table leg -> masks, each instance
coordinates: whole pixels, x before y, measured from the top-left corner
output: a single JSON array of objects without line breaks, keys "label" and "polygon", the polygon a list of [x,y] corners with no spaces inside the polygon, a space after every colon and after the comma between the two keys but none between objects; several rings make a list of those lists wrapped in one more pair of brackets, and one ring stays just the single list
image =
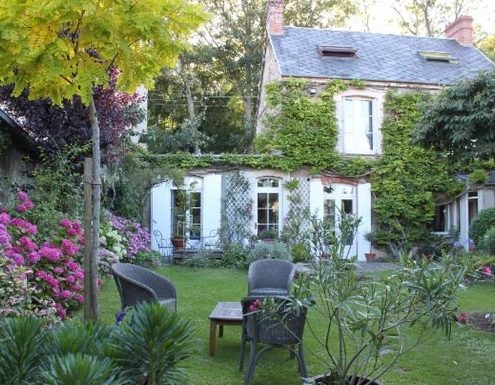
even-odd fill
[{"label": "table leg", "polygon": [[220,324],[219,327],[219,338],[222,338],[223,336],[223,329],[224,325],[222,324]]},{"label": "table leg", "polygon": [[210,356],[214,356],[215,352],[216,342],[216,321],[212,320],[210,322],[210,327],[209,346],[209,354]]}]

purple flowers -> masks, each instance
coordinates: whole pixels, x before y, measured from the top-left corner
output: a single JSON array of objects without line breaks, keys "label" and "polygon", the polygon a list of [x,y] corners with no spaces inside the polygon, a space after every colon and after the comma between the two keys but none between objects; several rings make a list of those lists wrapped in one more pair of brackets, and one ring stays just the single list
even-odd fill
[{"label": "purple flowers", "polygon": [[117,216],[107,211],[105,214],[105,218],[113,228],[118,232],[120,236],[124,238],[124,242],[127,252],[123,260],[125,261],[132,262],[136,259],[136,255],[141,252],[151,252],[151,234],[147,229],[143,229],[139,223]]}]

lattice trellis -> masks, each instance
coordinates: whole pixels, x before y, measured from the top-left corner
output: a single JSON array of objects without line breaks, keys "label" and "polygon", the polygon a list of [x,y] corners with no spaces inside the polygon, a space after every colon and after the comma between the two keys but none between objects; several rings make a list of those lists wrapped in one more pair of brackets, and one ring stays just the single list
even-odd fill
[{"label": "lattice trellis", "polygon": [[239,172],[226,173],[222,177],[222,187],[223,195],[222,214],[221,239],[223,243],[236,243],[241,244],[245,242],[251,234],[250,230],[252,215],[252,207],[253,203],[250,184],[248,179]]},{"label": "lattice trellis", "polygon": [[284,233],[292,233],[291,237],[293,241],[298,241],[292,237],[296,237],[301,236],[310,226],[309,218],[310,212],[310,181],[306,178],[300,177],[302,178],[297,178],[298,184],[297,188],[296,188],[290,192],[289,201],[289,210],[285,219],[284,228]]}]

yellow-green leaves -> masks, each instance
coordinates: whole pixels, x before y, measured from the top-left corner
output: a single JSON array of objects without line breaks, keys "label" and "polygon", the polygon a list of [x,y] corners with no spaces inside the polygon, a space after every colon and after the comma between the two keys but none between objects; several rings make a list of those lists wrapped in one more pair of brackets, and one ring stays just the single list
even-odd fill
[{"label": "yellow-green leaves", "polygon": [[15,84],[14,94],[19,94],[24,88],[30,88],[30,98],[48,97],[59,105],[65,97],[69,99],[75,94],[80,95],[84,103],[88,105],[93,86],[99,84],[104,85],[108,84],[108,68],[117,67],[121,73],[117,86],[124,91],[134,92],[138,85],[153,87],[153,79],[164,66],[173,66],[178,55],[185,47],[188,35],[207,19],[200,7],[183,0],[37,0],[2,0],[0,4],[0,84]]}]

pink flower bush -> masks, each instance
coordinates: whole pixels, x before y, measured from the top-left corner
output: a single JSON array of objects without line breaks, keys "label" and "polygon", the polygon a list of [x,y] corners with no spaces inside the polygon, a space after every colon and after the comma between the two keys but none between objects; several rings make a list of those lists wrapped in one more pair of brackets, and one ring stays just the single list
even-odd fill
[{"label": "pink flower bush", "polygon": [[[2,270],[26,269],[31,272],[25,276],[26,283],[31,291],[36,293],[36,298],[50,309],[47,314],[55,314],[62,319],[66,317],[68,310],[80,305],[83,301],[82,291],[83,287],[84,273],[82,267],[79,262],[80,242],[83,237],[83,230],[79,223],[65,218],[60,221],[60,228],[57,234],[48,240],[36,240],[37,226],[27,220],[25,216],[34,206],[26,193],[20,192],[17,196],[18,203],[12,213],[0,212],[0,256]],[[0,309],[7,305],[1,301]]]}]

